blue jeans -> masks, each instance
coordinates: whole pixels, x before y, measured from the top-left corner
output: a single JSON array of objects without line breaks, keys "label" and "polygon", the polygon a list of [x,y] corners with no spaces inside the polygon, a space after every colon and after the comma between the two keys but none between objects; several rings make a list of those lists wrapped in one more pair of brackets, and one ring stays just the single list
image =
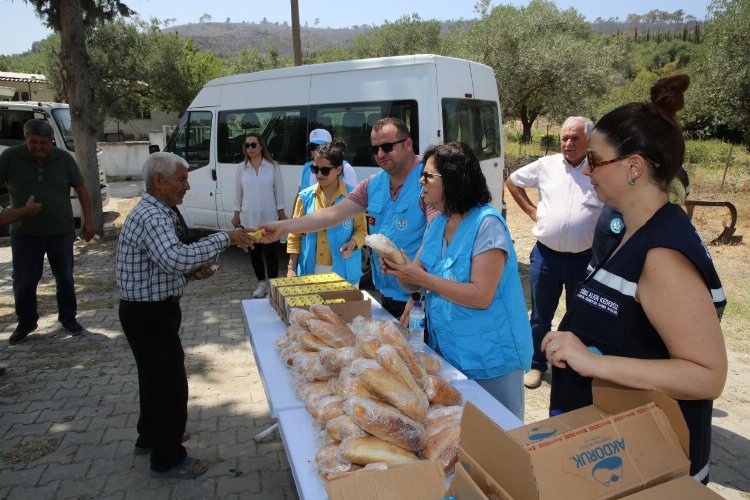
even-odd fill
[{"label": "blue jeans", "polygon": [[534,353],[532,359],[532,368],[544,372],[547,368],[546,356],[541,349],[541,341],[551,328],[551,323],[558,305],[561,294],[564,286],[566,295],[566,308],[570,309],[578,286],[585,278],[587,265],[591,258],[590,252],[583,252],[579,254],[568,254],[556,252],[538,243],[533,248],[530,255],[530,268],[531,302],[532,308],[530,322],[533,340]]},{"label": "blue jeans", "polygon": [[46,236],[11,234],[13,286],[16,313],[20,325],[35,324],[39,317],[37,310],[37,287],[42,275],[45,253],[56,282],[56,296],[58,308],[58,320],[65,326],[76,319],[77,306],[73,274],[74,261],[73,256],[73,248],[74,232],[62,234]]}]

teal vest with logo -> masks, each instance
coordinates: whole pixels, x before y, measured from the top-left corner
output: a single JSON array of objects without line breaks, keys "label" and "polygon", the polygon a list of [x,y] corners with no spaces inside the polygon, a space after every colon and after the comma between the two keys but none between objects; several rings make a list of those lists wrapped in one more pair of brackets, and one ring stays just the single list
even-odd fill
[{"label": "teal vest with logo", "polygon": [[[354,250],[350,259],[344,259],[338,249],[350,240],[354,230],[354,219],[349,219],[325,230],[326,232],[333,263],[332,270],[354,285],[358,284],[362,274],[361,255],[361,249]],[[301,276],[315,273],[317,245],[317,232],[303,233],[301,241],[301,251],[297,264],[297,274]],[[316,184],[299,192],[299,198],[305,209],[304,213],[308,214],[314,211]],[[339,195],[334,202],[334,204],[345,198],[343,195]],[[347,185],[347,191],[351,192],[352,188]]]},{"label": "teal vest with logo", "polygon": [[[514,248],[511,243],[508,250],[502,276],[488,309],[476,309],[458,305],[434,292],[426,293],[426,305],[430,336],[429,345],[440,352],[445,359],[472,379],[487,379],[501,376],[519,368],[526,370],[530,369],[533,350],[530,326]],[[472,208],[461,222],[445,254],[441,257],[444,231],[448,218],[442,213],[432,221],[425,235],[420,261],[428,272],[456,282],[467,283],[471,277],[471,253],[482,220],[487,216],[494,215],[501,221],[510,239],[506,223],[498,211],[489,205]]]},{"label": "teal vest with logo", "polygon": [[[390,194],[390,176],[384,170],[377,174],[369,181],[367,214],[370,234],[380,233],[386,236],[400,249],[404,249],[411,260],[421,245],[421,241],[426,225],[426,216],[420,205],[421,186],[419,181],[423,168],[423,164],[419,163],[410,173],[406,179],[396,200],[392,200]],[[381,294],[394,300],[405,301],[409,300],[409,294],[402,288],[394,277],[383,275],[377,260],[373,258],[372,269],[372,276],[375,287]]]}]

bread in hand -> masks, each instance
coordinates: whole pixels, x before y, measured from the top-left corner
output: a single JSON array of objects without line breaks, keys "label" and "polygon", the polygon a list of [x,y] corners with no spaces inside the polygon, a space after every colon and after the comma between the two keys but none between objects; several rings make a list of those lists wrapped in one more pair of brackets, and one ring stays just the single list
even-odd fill
[{"label": "bread in hand", "polygon": [[405,264],[405,261],[399,250],[391,240],[386,236],[382,234],[373,234],[365,237],[365,244],[368,246],[382,258],[393,262],[400,265]]}]

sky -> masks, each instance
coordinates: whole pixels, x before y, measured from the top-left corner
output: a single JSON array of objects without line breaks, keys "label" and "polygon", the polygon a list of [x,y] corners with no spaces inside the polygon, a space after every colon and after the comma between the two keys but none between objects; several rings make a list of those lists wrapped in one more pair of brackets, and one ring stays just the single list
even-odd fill
[{"label": "sky", "polygon": [[[475,0],[378,0],[372,3],[361,0],[298,0],[301,25],[307,22],[310,27],[319,19],[318,26],[336,28],[357,25],[381,25],[385,21],[393,21],[416,12],[424,20],[440,20],[473,19],[478,16],[474,11]],[[269,22],[291,23],[290,3],[284,0],[244,0],[211,0],[204,2],[189,0],[124,0],[124,3],[146,20],[155,17],[161,20],[176,18],[175,25],[197,23],[203,14],[209,14],[214,22],[224,22],[228,18],[233,22],[258,22],[265,17]],[[619,17],[622,21],[631,13],[643,14],[654,9],[671,12],[681,9],[699,19],[704,19],[710,0],[632,0],[624,1],[580,0],[576,1],[555,0],[559,9],[574,8],[590,21],[600,18]],[[18,54],[30,50],[33,42],[44,39],[51,33],[36,16],[32,7],[23,0],[0,0],[0,25],[4,34],[0,39],[0,55]],[[528,5],[528,0],[493,0],[490,5],[510,4],[518,6]]]}]

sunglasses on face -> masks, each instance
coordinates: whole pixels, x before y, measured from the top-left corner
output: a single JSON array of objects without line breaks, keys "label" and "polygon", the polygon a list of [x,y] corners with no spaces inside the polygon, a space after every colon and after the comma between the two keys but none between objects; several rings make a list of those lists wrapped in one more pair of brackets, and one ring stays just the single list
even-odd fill
[{"label": "sunglasses on face", "polygon": [[426,181],[433,179],[435,177],[442,177],[442,175],[438,173],[430,172],[429,172],[425,170],[421,174],[420,178]]},{"label": "sunglasses on face", "polygon": [[609,160],[602,160],[598,161],[594,158],[592,150],[588,149],[586,153],[587,162],[592,173],[595,168],[606,165],[614,163],[622,160],[634,155],[634,154],[638,154],[644,158],[648,162],[652,164],[655,168],[659,168],[659,164],[653,161],[647,157],[639,153],[633,153],[626,155],[617,157],[613,159]]},{"label": "sunglasses on face", "polygon": [[339,168],[337,167],[319,167],[315,165],[313,165],[310,167],[313,174],[316,175],[319,173],[324,176],[328,176],[332,169]]},{"label": "sunglasses on face", "polygon": [[377,155],[380,149],[386,154],[391,153],[395,145],[405,142],[409,138],[405,138],[394,142],[389,143],[385,143],[375,146],[376,145],[371,146],[372,155]]},{"label": "sunglasses on face", "polygon": [[258,143],[256,142],[251,142],[247,143],[244,143],[244,146],[247,148],[255,149],[258,145]]},{"label": "sunglasses on face", "polygon": [[592,150],[587,150],[586,155],[587,160],[589,168],[593,172],[594,169],[601,166],[614,163],[627,158],[629,155],[622,156],[609,160],[603,160],[599,161],[595,160]]}]

